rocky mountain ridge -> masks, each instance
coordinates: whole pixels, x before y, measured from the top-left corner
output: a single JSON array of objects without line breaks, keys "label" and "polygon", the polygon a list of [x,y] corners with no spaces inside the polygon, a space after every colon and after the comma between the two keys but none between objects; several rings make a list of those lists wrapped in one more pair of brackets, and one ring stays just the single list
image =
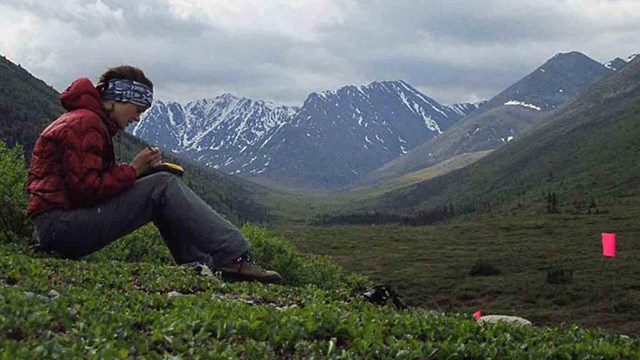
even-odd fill
[{"label": "rocky mountain ridge", "polygon": [[157,102],[130,133],[146,140],[228,173],[259,180],[263,178],[289,186],[333,188],[351,184],[361,176],[429,139],[441,134],[461,118],[477,109],[481,104],[468,103],[445,106],[423,94],[404,81],[373,82],[364,86],[346,86],[337,90],[310,94],[301,107],[281,106],[225,94],[210,100],[204,99],[185,104]]}]

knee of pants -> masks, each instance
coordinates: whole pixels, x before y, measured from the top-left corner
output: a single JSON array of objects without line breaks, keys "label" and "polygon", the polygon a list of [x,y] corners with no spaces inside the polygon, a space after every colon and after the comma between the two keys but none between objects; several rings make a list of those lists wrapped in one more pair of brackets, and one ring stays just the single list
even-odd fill
[{"label": "knee of pants", "polygon": [[151,183],[150,187],[154,189],[161,187],[167,186],[173,182],[177,181],[177,176],[173,174],[166,172],[162,171],[162,172],[155,173],[142,178],[137,181],[136,184],[140,184],[142,186],[149,186]]},{"label": "knee of pants", "polygon": [[171,181],[178,178],[177,177],[177,176],[171,173],[164,171],[159,171],[159,172],[149,175],[141,179],[144,180],[153,181],[155,182],[162,183]]},{"label": "knee of pants", "polygon": [[166,172],[159,172],[143,178],[143,182],[140,183],[140,186],[149,187],[151,191],[151,198],[154,204],[162,204],[166,195],[167,191],[171,192],[173,188],[180,187],[180,182],[177,176],[173,174]]}]

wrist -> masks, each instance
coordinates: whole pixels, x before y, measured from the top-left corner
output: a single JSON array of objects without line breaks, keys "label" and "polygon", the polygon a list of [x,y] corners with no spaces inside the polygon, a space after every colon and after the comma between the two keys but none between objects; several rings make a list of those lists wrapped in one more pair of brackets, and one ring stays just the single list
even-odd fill
[{"label": "wrist", "polygon": [[134,170],[136,174],[136,176],[139,176],[141,172],[141,170],[137,164],[133,163],[130,164],[130,165]]}]

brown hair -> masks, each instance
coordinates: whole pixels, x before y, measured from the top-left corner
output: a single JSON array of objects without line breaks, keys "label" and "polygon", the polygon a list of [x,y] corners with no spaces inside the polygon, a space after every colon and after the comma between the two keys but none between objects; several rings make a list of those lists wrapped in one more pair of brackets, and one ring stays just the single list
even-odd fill
[{"label": "brown hair", "polygon": [[102,86],[110,80],[115,79],[122,79],[136,81],[144,84],[148,86],[153,90],[153,84],[146,76],[142,70],[136,67],[128,65],[120,65],[122,66],[113,67],[108,69],[100,76],[97,87],[100,91]]}]

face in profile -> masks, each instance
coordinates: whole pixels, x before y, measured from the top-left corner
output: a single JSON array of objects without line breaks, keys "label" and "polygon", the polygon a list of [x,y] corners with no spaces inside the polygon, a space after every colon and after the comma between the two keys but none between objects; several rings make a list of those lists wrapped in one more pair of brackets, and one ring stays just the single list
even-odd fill
[{"label": "face in profile", "polygon": [[129,124],[139,121],[141,114],[145,112],[147,109],[132,103],[124,102],[119,102],[113,101],[113,111],[111,114],[112,118],[117,124],[120,128],[124,130]]}]

